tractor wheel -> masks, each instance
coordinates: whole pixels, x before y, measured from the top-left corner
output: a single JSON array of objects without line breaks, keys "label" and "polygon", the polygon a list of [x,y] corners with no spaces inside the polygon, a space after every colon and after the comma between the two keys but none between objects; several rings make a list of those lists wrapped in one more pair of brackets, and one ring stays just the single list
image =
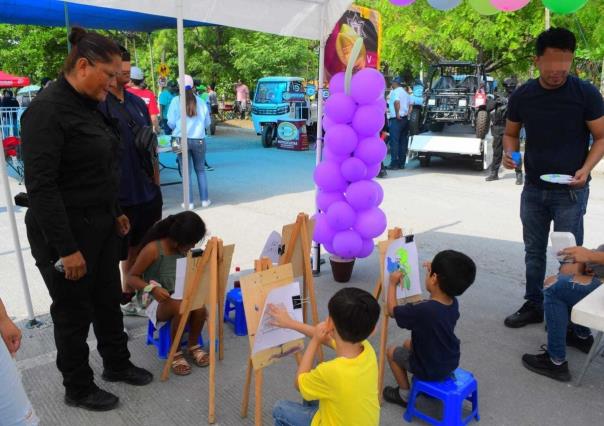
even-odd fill
[{"label": "tractor wheel", "polygon": [[428,167],[430,166],[431,156],[429,155],[421,155],[418,157],[419,161],[420,167]]},{"label": "tractor wheel", "polygon": [[274,129],[273,125],[269,124],[266,124],[262,129],[262,133],[261,138],[263,147],[268,148],[272,147],[274,136]]},{"label": "tractor wheel", "polygon": [[476,137],[480,139],[484,139],[488,133],[489,129],[489,116],[486,110],[479,110],[476,115],[475,129],[475,133]]},{"label": "tractor wheel", "polygon": [[409,130],[410,130],[409,134],[411,135],[415,135],[420,133],[421,127],[421,107],[415,106],[417,107],[414,107],[411,113],[409,121]]}]

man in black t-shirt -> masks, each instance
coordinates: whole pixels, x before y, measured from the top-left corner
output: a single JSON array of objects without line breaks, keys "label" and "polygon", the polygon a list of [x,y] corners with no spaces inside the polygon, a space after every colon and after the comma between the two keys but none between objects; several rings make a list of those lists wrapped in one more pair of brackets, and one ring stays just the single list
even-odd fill
[{"label": "man in black t-shirt", "polygon": [[[504,166],[509,169],[516,168],[511,153],[519,150],[519,131],[524,126],[526,133],[525,160],[526,182],[522,193],[520,214],[523,227],[523,236],[525,247],[526,283],[525,304],[516,312],[505,319],[505,326],[515,328],[543,321],[543,296],[542,292],[546,266],[546,251],[551,222],[554,221],[554,231],[573,232],[578,246],[583,244],[583,217],[586,211],[589,194],[589,174],[604,155],[604,103],[600,94],[594,86],[574,76],[569,76],[576,46],[574,33],[562,28],[552,28],[542,33],[537,39],[535,64],[539,70],[540,78],[530,80],[515,91],[509,100],[504,141]],[[566,184],[548,183],[540,178],[547,174],[563,174],[573,176]],[[594,142],[590,149],[590,133]]]}]

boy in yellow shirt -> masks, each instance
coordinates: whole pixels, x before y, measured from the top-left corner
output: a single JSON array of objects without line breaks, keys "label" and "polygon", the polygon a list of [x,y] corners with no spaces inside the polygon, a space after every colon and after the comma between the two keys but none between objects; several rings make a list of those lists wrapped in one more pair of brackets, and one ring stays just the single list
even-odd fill
[{"label": "boy in yellow shirt", "polygon": [[[311,338],[298,369],[294,385],[304,399],[304,403],[280,400],[276,404],[273,410],[274,426],[375,426],[379,424],[380,408],[378,398],[378,370],[375,352],[370,343],[366,340],[374,330],[380,315],[380,305],[370,293],[357,288],[342,288],[328,302],[329,316],[325,321],[314,326],[298,322],[292,319],[285,310],[274,306],[269,307],[273,325],[298,331]],[[336,352],[337,358],[319,364],[312,370],[313,361],[320,344],[332,347]]]}]

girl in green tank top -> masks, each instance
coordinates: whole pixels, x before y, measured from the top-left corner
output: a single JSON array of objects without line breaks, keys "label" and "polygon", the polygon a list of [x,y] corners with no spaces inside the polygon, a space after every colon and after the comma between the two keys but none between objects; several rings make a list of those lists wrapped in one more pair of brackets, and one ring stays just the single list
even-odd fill
[{"label": "girl in green tank top", "polygon": [[[141,245],[142,249],[128,274],[127,284],[149,296],[152,300],[147,310],[148,315],[157,328],[161,327],[163,322],[171,321],[171,334],[173,342],[180,319],[180,306],[181,300],[172,299],[171,294],[175,291],[176,269],[176,263],[178,259],[183,257],[205,236],[206,228],[201,218],[194,212],[187,211],[172,215],[158,222],[148,231]],[[186,352],[197,366],[204,367],[208,365],[209,361],[208,355],[197,343],[207,316],[207,310],[203,307],[191,312],[189,319],[189,328],[188,347]],[[180,350],[176,355],[171,367],[176,375],[189,375],[192,369]]]}]

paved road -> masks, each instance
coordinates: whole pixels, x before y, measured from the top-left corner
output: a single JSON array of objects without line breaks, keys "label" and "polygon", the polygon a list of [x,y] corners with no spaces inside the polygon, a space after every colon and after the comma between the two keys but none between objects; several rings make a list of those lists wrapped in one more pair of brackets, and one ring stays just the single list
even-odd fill
[{"label": "paved road", "polygon": [[[407,170],[393,173],[381,182],[385,190],[384,209],[391,225],[416,233],[421,260],[426,260],[442,249],[455,248],[465,252],[475,259],[479,269],[476,284],[460,298],[461,316],[457,331],[462,343],[462,367],[474,372],[478,378],[482,425],[604,425],[604,358],[596,360],[580,388],[558,383],[526,372],[519,361],[522,353],[536,351],[546,340],[542,325],[513,331],[502,326],[503,318],[522,303],[524,266],[520,222],[518,217],[520,188],[514,185],[514,172],[505,172],[501,181],[485,183],[482,174],[472,171],[469,165],[436,160],[429,169],[420,169],[414,161]],[[207,223],[211,234],[236,244],[234,264],[248,270],[261,251],[266,235],[294,219],[298,211],[312,212],[313,202],[312,176],[314,152],[291,152],[261,148],[259,138],[247,131],[219,129],[217,136],[209,142],[208,162],[217,169],[208,173],[212,207],[197,210]],[[203,425],[207,417],[207,372],[195,369],[193,374],[183,378],[173,377],[166,383],[157,382],[141,389],[112,384],[102,384],[122,397],[123,403],[117,411],[101,414],[91,414],[62,406],[60,378],[54,365],[54,345],[51,328],[25,331],[23,348],[18,357],[27,390],[45,425]],[[242,421],[238,415],[248,343],[246,338],[236,337],[227,326],[226,357],[218,366],[217,425],[252,424],[252,419]],[[20,319],[26,316],[4,204],[0,204],[0,269],[1,294],[10,313]],[[279,398],[297,398],[291,385],[295,363],[287,360],[265,371],[264,422],[270,424],[270,406]],[[36,314],[47,321],[49,298],[31,258],[23,224],[24,210],[18,210],[17,216],[29,282]],[[602,219],[604,215],[604,177],[596,176],[593,181],[586,223],[586,246],[595,246],[602,242]],[[132,336],[130,346],[134,361],[159,375],[161,366],[152,349],[145,346],[146,323],[144,319],[128,318],[127,325]],[[378,273],[376,256],[357,262],[350,285],[372,289]],[[333,282],[328,267],[316,281],[320,312],[325,316],[327,299],[342,285]],[[178,211],[182,199],[180,186],[164,187],[165,214]],[[382,425],[400,425],[402,411],[386,404],[382,410]],[[572,373],[576,375],[585,356],[571,349],[568,354]],[[392,324],[389,330],[389,341],[401,341],[409,335]],[[101,370],[101,363],[91,334],[92,364],[98,374]],[[166,170],[163,177],[164,182],[179,178],[176,172]],[[554,259],[550,255],[549,271],[555,271]],[[386,384],[392,383],[392,377],[386,374]],[[164,162],[173,161],[168,153]],[[12,183],[13,193],[20,188]],[[377,348],[378,335],[372,340]]]}]

